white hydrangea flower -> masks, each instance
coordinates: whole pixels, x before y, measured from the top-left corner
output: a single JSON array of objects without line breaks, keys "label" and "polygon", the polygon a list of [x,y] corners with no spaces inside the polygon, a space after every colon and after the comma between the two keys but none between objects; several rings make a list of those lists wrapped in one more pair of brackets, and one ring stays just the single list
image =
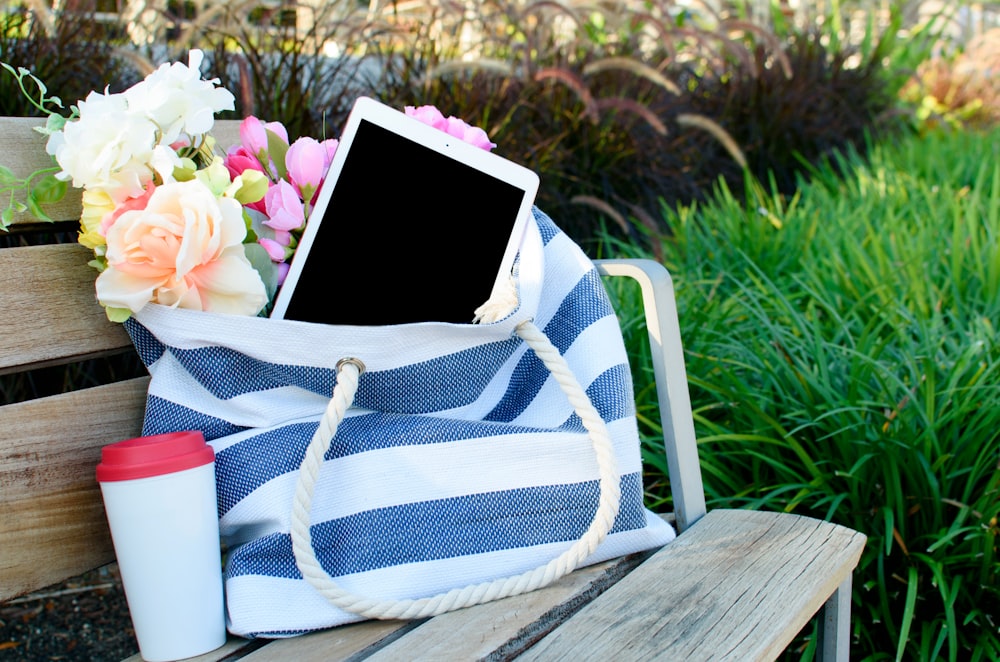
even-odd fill
[{"label": "white hydrangea flower", "polygon": [[92,92],[79,105],[80,119],[67,123],[62,131],[51,134],[45,150],[55,157],[62,170],[57,176],[64,180],[71,180],[74,187],[105,191],[115,201],[141,194],[145,186],[152,178],[152,171],[148,165],[156,140],[156,127],[146,119],[131,112],[124,95]]},{"label": "white hydrangea flower", "polygon": [[214,124],[214,116],[216,112],[235,109],[235,99],[232,93],[218,86],[218,79],[202,80],[200,68],[205,54],[200,50],[196,49],[189,52],[189,61],[187,65],[177,62],[163,65],[124,93],[130,110],[144,115],[158,126],[162,133],[161,144],[172,144],[183,135],[195,136],[209,132]]},{"label": "white hydrangea flower", "polygon": [[184,166],[183,162],[179,155],[172,149],[164,145],[157,145],[153,150],[150,158],[149,165],[159,176],[161,183],[167,183],[175,181],[175,170]]}]

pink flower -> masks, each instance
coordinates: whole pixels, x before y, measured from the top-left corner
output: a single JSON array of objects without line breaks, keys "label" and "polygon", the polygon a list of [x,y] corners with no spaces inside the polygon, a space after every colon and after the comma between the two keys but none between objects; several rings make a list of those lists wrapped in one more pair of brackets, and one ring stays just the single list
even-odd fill
[{"label": "pink flower", "polygon": [[277,167],[269,153],[268,132],[274,134],[287,145],[288,141],[287,131],[281,123],[277,122],[264,123],[254,116],[249,116],[240,123],[240,135],[242,146],[249,154],[255,157],[261,166],[260,170],[266,174],[272,181],[277,181],[279,177]]},{"label": "pink flower", "polygon": [[327,169],[332,162],[339,145],[339,141],[336,139],[326,139],[321,143],[326,150],[325,164]]},{"label": "pink flower", "polygon": [[323,172],[323,177],[320,181],[310,201],[310,207],[315,203],[316,199],[331,165],[339,145],[338,139],[325,139],[321,144],[325,150],[325,154]]},{"label": "pink flower", "polygon": [[404,106],[404,112],[405,114],[442,131],[446,130],[447,120],[439,110],[434,105],[425,105],[420,107]]},{"label": "pink flower", "polygon": [[224,164],[227,168],[234,179],[247,170],[255,170],[263,173],[264,169],[256,155],[243,145],[238,145],[230,148],[224,158]]},{"label": "pink flower", "polygon": [[490,141],[486,131],[480,128],[471,126],[462,120],[452,116],[447,119],[447,126],[445,130],[449,134],[477,147],[489,151],[496,147],[496,144]]},{"label": "pink flower", "polygon": [[272,239],[262,237],[258,239],[258,243],[263,247],[272,261],[278,263],[284,262],[286,255],[285,246],[278,242]]},{"label": "pink flower", "polygon": [[[265,170],[258,159],[249,149],[242,145],[231,147],[224,158],[223,162],[230,174],[230,176],[233,180],[247,170],[254,170],[266,174]],[[265,213],[265,205],[263,199],[254,202],[245,204],[245,206],[261,213]]]},{"label": "pink flower", "polygon": [[279,286],[283,284],[285,280],[290,269],[290,264],[286,262],[282,262],[277,264],[277,270],[278,274],[277,278],[277,282]]},{"label": "pink flower", "polygon": [[315,200],[338,147],[339,141],[335,139],[328,139],[321,142],[309,137],[303,137],[298,139],[290,146],[285,159],[288,179],[298,193],[301,199],[311,207]]},{"label": "pink flower", "polygon": [[270,187],[264,197],[267,219],[263,224],[277,231],[286,233],[301,228],[305,221],[305,217],[303,203],[297,192],[290,183],[283,180]]},{"label": "pink flower", "polygon": [[311,137],[301,137],[291,144],[285,157],[288,179],[303,200],[311,200],[323,179],[329,166],[327,147]]},{"label": "pink flower", "polygon": [[287,130],[278,122],[264,123],[254,116],[250,116],[242,120],[239,131],[242,145],[263,162],[262,154],[266,155],[268,150],[268,142],[266,130],[269,130],[283,139],[286,144],[288,139]]},{"label": "pink flower", "polygon": [[403,110],[405,114],[457,138],[476,147],[489,151],[496,147],[496,144],[490,141],[487,133],[483,129],[471,126],[462,120],[453,116],[447,118],[435,107],[431,105],[419,106],[421,107],[405,106]]}]

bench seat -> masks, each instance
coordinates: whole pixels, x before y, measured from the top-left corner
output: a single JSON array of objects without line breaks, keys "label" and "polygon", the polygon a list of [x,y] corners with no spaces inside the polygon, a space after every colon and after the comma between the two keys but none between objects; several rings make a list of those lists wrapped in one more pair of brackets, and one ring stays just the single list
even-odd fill
[{"label": "bench seat", "polygon": [[[339,660],[507,660],[602,659],[735,660],[772,660],[779,656],[822,604],[819,595],[830,594],[851,575],[864,546],[864,536],[840,526],[796,515],[717,509],[709,512],[675,541],[653,553],[635,555],[583,568],[540,590],[414,622],[392,621],[365,621],[299,637],[276,640],[245,640],[232,637],[223,648],[195,660],[295,660],[301,662]],[[804,589],[801,584],[804,577],[813,585]]]}]

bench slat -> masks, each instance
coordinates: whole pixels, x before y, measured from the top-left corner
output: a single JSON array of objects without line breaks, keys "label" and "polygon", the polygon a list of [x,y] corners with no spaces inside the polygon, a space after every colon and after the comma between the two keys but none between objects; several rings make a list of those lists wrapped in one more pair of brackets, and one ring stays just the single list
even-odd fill
[{"label": "bench slat", "polygon": [[614,659],[627,649],[629,659],[653,659],[668,653],[665,659],[688,660],[775,660],[858,563],[865,543],[865,536],[842,526],[789,514],[738,510],[713,510],[636,570],[571,618],[565,625],[527,652],[521,660],[580,659]]},{"label": "bench slat", "polygon": [[[396,660],[445,660],[512,659],[557,627],[581,606],[604,590],[637,565],[641,556],[619,559],[580,569],[546,587],[527,594],[443,614],[423,623],[364,659],[381,662],[392,662]],[[267,653],[267,659],[276,659],[266,647],[257,654]]]},{"label": "bench slat", "polygon": [[[327,662],[331,660],[364,659],[363,651],[376,647],[386,640],[391,639],[400,631],[413,627],[412,623],[401,621],[364,621],[303,636],[265,642],[248,642],[244,640],[244,654],[238,659],[248,662],[259,662],[263,660],[293,660],[297,662]],[[211,658],[206,658],[203,662],[225,661],[224,656],[213,653]],[[254,651],[254,643],[264,644]],[[141,658],[137,656],[131,662],[140,662]]]},{"label": "bench slat", "polygon": [[[47,136],[36,132],[33,127],[44,126],[46,120],[38,118],[5,117],[0,117],[0,133],[3,137],[4,152],[0,157],[0,162],[18,177],[23,178],[38,170],[54,167],[53,160],[45,151]],[[57,203],[42,208],[54,221],[79,220],[81,205],[81,191],[70,186],[64,198]],[[14,214],[13,224],[38,223],[28,211]],[[24,202],[23,196],[18,196],[19,201]],[[2,204],[6,206],[7,200]]]},{"label": "bench slat", "polygon": [[132,346],[122,325],[109,322],[102,308],[95,299],[94,280],[98,273],[86,264],[93,256],[89,250],[78,244],[53,245],[10,248],[0,251],[0,272],[5,276],[0,281],[0,308],[4,313],[0,318],[0,372],[9,372],[30,367],[69,362],[115,352]]},{"label": "bench slat", "polygon": [[17,435],[0,435],[0,550],[0,600],[4,600],[85,572],[114,560],[99,488],[95,476],[101,446],[139,434],[148,380],[146,377],[0,407],[0,428],[19,431]]},{"label": "bench slat", "polygon": [[[644,557],[637,555],[582,568],[546,587],[527,594],[451,612],[423,621],[367,621],[316,632],[306,636],[275,640],[265,643],[244,641],[243,651],[231,640],[227,647],[194,659],[200,662],[220,661],[240,649],[244,662],[262,662],[268,660],[295,660],[299,662],[323,662],[348,659],[380,661],[409,660],[445,660],[509,659],[530,646],[562,622],[577,609],[616,581],[639,563]],[[135,656],[128,662],[139,662],[142,658]]]},{"label": "bench slat", "polygon": [[[737,510],[713,510],[676,540],[644,560],[636,556],[584,568],[539,591],[448,613],[423,622],[368,621],[293,638],[267,642],[232,640],[228,646],[196,660],[220,660],[237,650],[246,662],[357,660],[388,662],[396,660],[484,660],[619,659],[627,653],[627,659],[728,660],[775,660],[804,626],[829,594],[851,573],[862,552],[866,537],[845,527],[791,514]],[[804,588],[803,579],[813,582]]]},{"label": "bench slat", "polygon": [[[250,640],[229,635],[226,643],[220,648],[192,658],[185,658],[185,662],[226,662],[230,660],[239,660],[249,662],[272,659],[305,662],[312,660],[331,661],[351,658],[360,660],[365,656],[361,652],[377,646],[397,633],[413,627],[413,623],[401,621],[364,621],[293,638],[273,640],[260,639]],[[141,654],[137,653],[127,658],[122,662],[144,662]]]}]

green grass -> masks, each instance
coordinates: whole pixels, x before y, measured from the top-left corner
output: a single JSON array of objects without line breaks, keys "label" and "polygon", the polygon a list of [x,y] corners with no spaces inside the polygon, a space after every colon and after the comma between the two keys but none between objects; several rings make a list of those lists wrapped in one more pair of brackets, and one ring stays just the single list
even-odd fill
[{"label": "green grass", "polygon": [[[831,520],[865,532],[870,538],[854,580],[854,659],[1000,659],[1000,556],[998,550],[1000,503],[1000,230],[1000,130],[991,134],[939,133],[873,148],[867,161],[845,158],[846,178],[820,167],[792,198],[768,195],[757,185],[745,199],[736,199],[722,188],[709,205],[663,212],[673,236],[662,241],[665,263],[675,277],[701,458],[710,507],[742,507],[792,512]],[[661,482],[648,485],[650,502],[666,501]],[[637,254],[634,247],[608,245],[615,254]],[[644,420],[653,405],[651,401],[639,407]],[[650,392],[640,375],[636,390]]]}]

